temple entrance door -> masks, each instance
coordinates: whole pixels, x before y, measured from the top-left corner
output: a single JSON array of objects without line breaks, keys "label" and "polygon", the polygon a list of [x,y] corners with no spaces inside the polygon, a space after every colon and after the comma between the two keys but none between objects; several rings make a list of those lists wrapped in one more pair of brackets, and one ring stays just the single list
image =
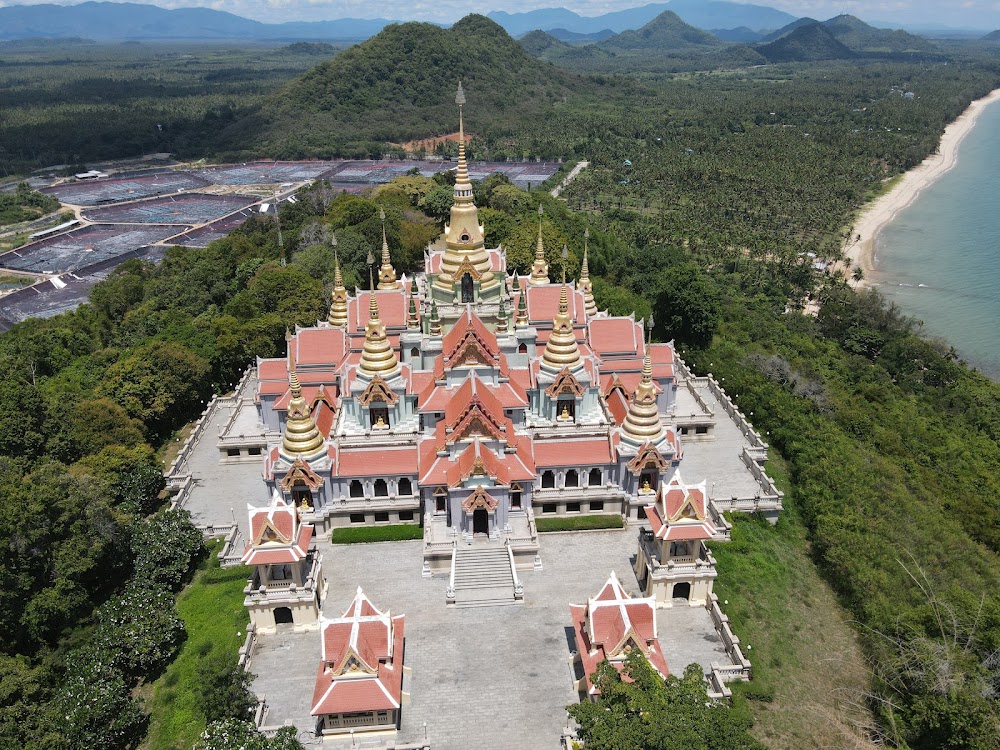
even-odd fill
[{"label": "temple entrance door", "polygon": [[461,279],[461,295],[462,303],[470,303],[474,302],[474,293],[473,280],[471,274],[465,272]]},{"label": "temple entrance door", "polygon": [[672,598],[677,599],[690,600],[690,590],[691,588],[690,583],[684,582],[682,583],[678,583],[673,586]]},{"label": "temple entrance door", "polygon": [[483,508],[478,508],[473,513],[473,534],[480,534],[489,535],[489,514],[487,510]]}]

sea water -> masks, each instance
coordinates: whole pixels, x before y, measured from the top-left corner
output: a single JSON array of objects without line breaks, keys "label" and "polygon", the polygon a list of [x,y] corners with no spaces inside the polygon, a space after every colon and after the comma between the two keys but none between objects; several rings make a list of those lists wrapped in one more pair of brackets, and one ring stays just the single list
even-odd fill
[{"label": "sea water", "polygon": [[1000,103],[987,106],[959,146],[957,161],[953,168],[927,187],[878,234],[875,245],[877,271],[869,279],[906,314],[923,322],[926,335],[944,338],[969,363],[995,379],[1000,379]]}]

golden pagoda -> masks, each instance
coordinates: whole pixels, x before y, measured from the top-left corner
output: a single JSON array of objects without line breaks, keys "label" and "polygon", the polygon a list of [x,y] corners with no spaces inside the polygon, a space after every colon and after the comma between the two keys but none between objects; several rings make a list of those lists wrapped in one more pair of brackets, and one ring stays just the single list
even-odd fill
[{"label": "golden pagoda", "polygon": [[287,413],[281,448],[281,452],[289,457],[302,456],[313,456],[324,448],[324,438],[320,433],[313,418],[309,407],[302,394],[302,390],[295,369],[294,359],[290,357],[289,362],[289,383],[292,397],[289,403]]},{"label": "golden pagoda", "polygon": [[656,389],[652,379],[652,370],[650,349],[647,344],[640,383],[635,391],[629,404],[629,408],[621,427],[622,433],[641,443],[648,441],[655,443],[664,435],[664,431],[657,404]]},{"label": "golden pagoda", "polygon": [[480,291],[499,285],[499,280],[491,269],[491,262],[485,247],[484,227],[479,222],[478,211],[473,199],[473,191],[465,151],[464,125],[462,108],[466,100],[460,81],[455,101],[459,108],[460,123],[459,134],[459,151],[453,196],[454,202],[450,212],[450,222],[445,225],[446,249],[442,257],[440,273],[434,277],[434,287],[453,293],[457,273],[463,265],[471,266],[478,275]]},{"label": "golden pagoda", "polygon": [[564,269],[558,312],[553,321],[553,329],[544,349],[541,366],[557,372],[567,368],[574,370],[582,365],[580,354],[573,326],[573,322],[569,315],[568,293]]},{"label": "golden pagoda", "polygon": [[331,304],[328,317],[328,323],[332,326],[340,328],[345,328],[348,320],[347,291],[344,286],[341,269],[339,262],[339,257],[336,251],[336,239],[334,238],[333,242],[335,254],[335,270],[334,285],[331,295]]},{"label": "golden pagoda", "polygon": [[417,282],[415,277],[411,282],[411,291],[408,305],[407,326],[408,330],[420,330],[421,325],[416,302],[417,300]]},{"label": "golden pagoda", "polygon": [[542,233],[542,225],[543,207],[539,204],[538,213],[539,217],[538,230],[538,235],[534,260],[529,279],[529,284],[534,285],[542,285],[550,283],[548,275],[549,269],[548,265],[545,259],[544,247]]},{"label": "golden pagoda", "polygon": [[395,270],[392,265],[387,240],[385,225],[385,211],[380,209],[380,218],[382,225],[382,241],[381,264],[379,271],[379,279],[378,290],[389,290],[402,288],[402,283],[397,279]]},{"label": "golden pagoda", "polygon": [[519,296],[517,310],[514,322],[515,328],[526,328],[529,324],[529,320],[527,308],[526,291],[526,287],[521,285],[515,274],[515,283],[519,292]]},{"label": "golden pagoda", "polygon": [[584,237],[585,245],[580,278],[578,282],[577,288],[583,292],[584,297],[585,309],[588,319],[594,317],[598,312],[595,300],[593,294],[593,285],[589,276],[588,249],[589,230],[585,230]]},{"label": "golden pagoda", "polygon": [[370,296],[370,317],[366,327],[366,336],[359,367],[361,372],[369,376],[378,375],[384,378],[391,377],[399,371],[399,360],[387,337],[384,323],[380,320],[376,293],[373,287]]}]

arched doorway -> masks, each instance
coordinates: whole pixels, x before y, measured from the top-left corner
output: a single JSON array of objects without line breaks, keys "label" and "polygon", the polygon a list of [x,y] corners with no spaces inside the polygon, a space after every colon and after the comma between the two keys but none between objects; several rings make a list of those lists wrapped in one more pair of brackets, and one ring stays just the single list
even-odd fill
[{"label": "arched doorway", "polygon": [[672,598],[677,599],[690,600],[690,591],[691,585],[687,581],[682,583],[678,583],[673,586]]},{"label": "arched doorway", "polygon": [[283,624],[293,624],[293,617],[291,609],[288,607],[279,607],[274,610],[274,619],[276,625]]},{"label": "arched doorway", "polygon": [[461,277],[461,293],[462,303],[470,303],[474,302],[474,291],[472,275],[467,272]]},{"label": "arched doorway", "polygon": [[483,508],[478,508],[473,513],[473,534],[477,535],[481,534],[489,536],[489,514],[487,510]]}]

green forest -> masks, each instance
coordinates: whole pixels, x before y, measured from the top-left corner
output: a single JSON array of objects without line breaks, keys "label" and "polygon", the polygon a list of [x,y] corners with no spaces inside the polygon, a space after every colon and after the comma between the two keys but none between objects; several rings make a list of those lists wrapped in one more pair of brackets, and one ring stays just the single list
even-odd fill
[{"label": "green forest", "polygon": [[[657,339],[674,341],[697,373],[714,373],[769,441],[786,495],[786,510],[776,529],[752,519],[735,518],[734,541],[718,551],[737,632],[764,632],[784,620],[795,582],[757,553],[762,546],[800,562],[826,588],[860,649],[864,685],[852,699],[865,747],[993,749],[1000,732],[1000,559],[1000,389],[873,292],[856,292],[842,275],[818,275],[807,254],[838,258],[858,207],[934,150],[945,124],[1000,82],[1000,66],[980,50],[942,62],[850,60],[639,75],[577,74],[534,59],[486,18],[470,17],[450,31],[419,24],[395,26],[289,82],[256,88],[213,129],[195,104],[164,148],[192,155],[267,152],[280,157],[379,154],[389,141],[454,130],[454,81],[461,76],[469,98],[466,123],[478,157],[540,156],[592,162],[559,200],[524,192],[494,177],[475,187],[489,244],[503,244],[518,271],[526,270],[541,199],[547,248],[570,247],[569,271],[576,270],[587,229],[598,304],[614,313],[655,314]],[[168,671],[187,636],[174,599],[204,560],[202,541],[183,513],[163,509],[160,458],[212,395],[230,389],[253,358],[282,355],[286,328],[324,317],[332,275],[331,237],[335,236],[349,286],[365,277],[365,256],[381,243],[379,211],[384,209],[395,268],[412,271],[449,208],[447,181],[413,176],[354,197],[317,185],[281,207],[281,243],[274,220],[260,216],[205,250],[173,249],[158,266],[128,261],[94,289],[89,306],[50,319],[26,321],[0,337],[0,513],[3,638],[0,653],[0,748],[137,748],[156,717],[142,690]],[[675,739],[638,726],[648,704],[665,721],[690,721],[689,747],[765,746],[783,748],[834,744],[840,709],[830,698],[829,714],[787,718],[801,697],[782,692],[798,673],[792,643],[760,640],[753,652],[755,681],[738,687],[731,712],[710,713],[691,703],[686,675],[669,697],[642,678],[635,688],[609,683],[604,713],[575,708],[587,746],[668,748]],[[226,700],[191,719],[211,732],[204,746],[222,750],[226,734],[267,747],[246,725],[246,696],[233,665],[205,654],[204,666]],[[34,116],[57,132],[81,112],[54,100],[4,111],[4,118]],[[4,139],[8,168],[42,158],[25,119],[17,142]],[[112,119],[71,136],[107,157],[115,141],[99,147],[100,133],[128,127]],[[820,308],[816,317],[800,312],[809,299]]]}]

